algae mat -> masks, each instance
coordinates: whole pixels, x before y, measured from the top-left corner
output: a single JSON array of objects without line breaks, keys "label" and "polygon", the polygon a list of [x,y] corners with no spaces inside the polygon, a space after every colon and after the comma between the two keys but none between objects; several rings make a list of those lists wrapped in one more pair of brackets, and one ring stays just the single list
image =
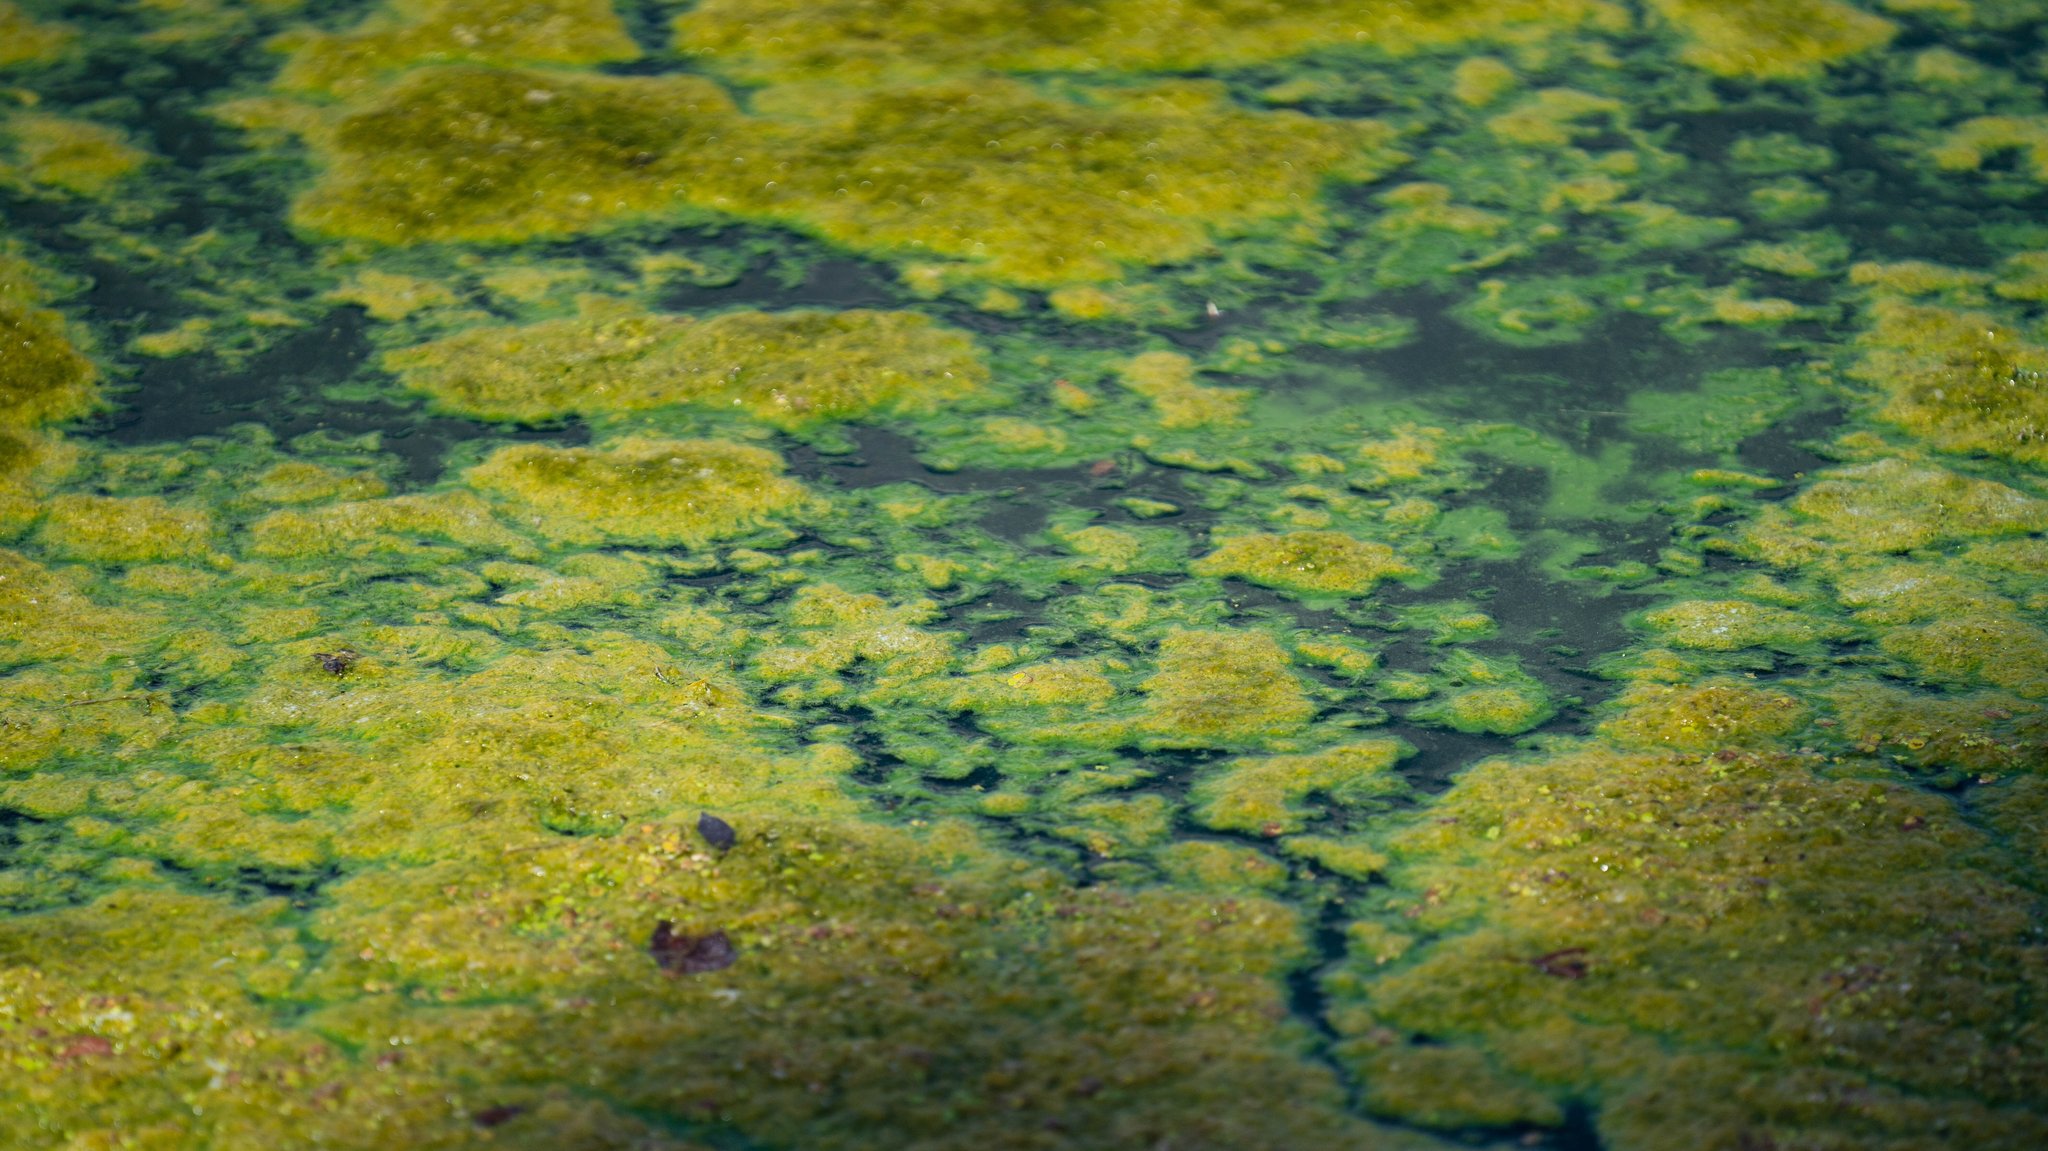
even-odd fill
[{"label": "algae mat", "polygon": [[11,1148],[1053,1149],[1076,1148],[2037,1149],[2048,1137],[2048,5],[2035,0],[1089,1],[189,0],[123,5],[0,0],[0,1146]]}]

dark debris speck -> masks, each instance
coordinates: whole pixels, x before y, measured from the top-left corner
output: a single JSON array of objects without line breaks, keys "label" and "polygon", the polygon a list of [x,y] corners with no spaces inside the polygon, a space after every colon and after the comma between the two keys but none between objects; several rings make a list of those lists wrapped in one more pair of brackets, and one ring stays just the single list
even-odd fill
[{"label": "dark debris speck", "polygon": [[737,949],[724,931],[718,930],[702,935],[689,935],[676,932],[671,921],[663,920],[656,925],[648,946],[649,951],[662,971],[673,976],[698,974],[721,970],[732,965],[737,960]]},{"label": "dark debris speck", "polygon": [[728,850],[734,846],[737,840],[737,834],[734,828],[723,820],[708,813],[701,813],[696,826],[699,833],[712,848],[721,852]]}]

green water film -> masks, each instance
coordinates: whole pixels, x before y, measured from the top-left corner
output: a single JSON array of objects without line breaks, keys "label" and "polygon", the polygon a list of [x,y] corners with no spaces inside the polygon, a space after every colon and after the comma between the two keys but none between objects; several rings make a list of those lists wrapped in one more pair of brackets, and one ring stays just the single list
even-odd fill
[{"label": "green water film", "polygon": [[1424,1151],[2033,1151],[2048,1138],[2048,5],[2025,0],[0,0],[0,1147],[92,1151],[507,1148],[535,1151]]}]

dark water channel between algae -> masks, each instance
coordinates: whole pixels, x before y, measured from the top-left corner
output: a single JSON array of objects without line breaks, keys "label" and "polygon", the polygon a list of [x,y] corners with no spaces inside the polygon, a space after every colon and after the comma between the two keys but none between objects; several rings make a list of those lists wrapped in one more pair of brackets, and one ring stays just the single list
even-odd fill
[{"label": "dark water channel between algae", "polygon": [[2048,1141],[2048,7],[2037,0],[1391,0],[1005,2],[476,0],[0,1],[0,1064],[0,1148],[1067,1149],[2031,1150]]}]

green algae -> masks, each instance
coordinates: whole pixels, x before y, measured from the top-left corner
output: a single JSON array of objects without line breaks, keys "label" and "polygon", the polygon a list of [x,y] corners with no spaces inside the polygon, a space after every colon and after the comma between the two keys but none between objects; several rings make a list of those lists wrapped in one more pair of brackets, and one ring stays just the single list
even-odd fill
[{"label": "green algae", "polygon": [[38,22],[11,0],[0,4],[0,68],[53,62],[76,33],[64,24]]},{"label": "green algae", "polygon": [[679,405],[741,412],[790,432],[836,421],[925,415],[983,394],[989,374],[968,337],[912,312],[733,312],[697,322],[690,317],[640,314],[612,315],[599,308],[588,316],[521,327],[477,328],[383,356],[385,365],[449,410],[485,418],[534,422],[571,414],[608,415]]},{"label": "green algae", "polygon": [[1214,552],[1195,561],[1190,570],[1198,575],[1239,578],[1306,597],[1361,597],[1369,594],[1380,581],[1414,576],[1420,573],[1386,544],[1358,540],[1342,532],[1302,531],[1279,534],[1255,533],[1224,538]]},{"label": "green algae", "polygon": [[19,113],[0,118],[0,140],[17,159],[17,164],[0,163],[0,182],[21,183],[34,190],[52,189],[75,196],[103,198],[149,159],[148,153],[128,142],[117,129],[90,121],[43,114]]},{"label": "green algae", "polygon": [[1233,760],[1196,783],[1191,794],[1196,819],[1210,828],[1248,832],[1270,837],[1301,829],[1304,812],[1298,802],[1313,793],[1327,795],[1332,803],[1345,804],[1406,791],[1406,784],[1389,769],[1410,749],[1396,740],[1373,740],[1337,746],[1309,754]]},{"label": "green algae", "polygon": [[[567,234],[686,209],[796,225],[848,246],[895,254],[917,251],[962,262],[977,274],[1034,287],[1114,279],[1128,266],[1183,261],[1207,250],[1216,234],[1310,215],[1305,202],[1328,176],[1370,179],[1400,161],[1386,125],[1234,111],[1215,88],[1193,83],[1100,94],[1086,102],[1057,99],[1012,81],[957,82],[847,94],[838,90],[774,90],[753,101],[759,116],[743,116],[721,89],[695,76],[612,77],[451,66],[408,71],[368,104],[327,114],[307,107],[258,102],[227,106],[221,114],[246,126],[276,124],[302,131],[324,160],[324,177],[295,202],[294,221],[313,232],[399,244],[433,240],[509,240]],[[1049,182],[1068,190],[1056,204],[1038,193]]]},{"label": "green algae", "polygon": [[533,444],[501,449],[466,474],[478,488],[506,499],[548,537],[569,543],[620,542],[700,546],[716,540],[745,535],[802,508],[808,498],[800,484],[781,475],[782,461],[773,451],[721,440],[674,440],[628,437],[605,449],[559,449]]},{"label": "green algae", "polygon": [[29,427],[75,417],[91,409],[96,395],[94,387],[99,375],[92,362],[68,339],[62,319],[57,313],[32,307],[0,295],[0,338],[10,353],[0,364],[0,422],[17,427]]},{"label": "green algae", "polygon": [[1234,746],[1259,743],[1298,731],[1316,711],[1290,667],[1286,654],[1272,638],[1261,633],[1233,631],[1175,631],[1160,642],[1157,671],[1138,686],[1145,694],[1144,710],[1138,724],[1145,746],[1171,748]]},{"label": "green algae", "polygon": [[1650,7],[1685,33],[1689,42],[1679,55],[1687,62],[1720,75],[1769,80],[1804,79],[1839,61],[1871,51],[1886,44],[1897,31],[1894,23],[1838,0],[1796,0],[1790,3],[1704,3],[1699,0],[1651,0]]},{"label": "green algae", "polygon": [[[1954,1108],[1952,1121],[2017,1140],[2039,1120],[2000,1108],[2034,1074],[2013,999],[1979,1000],[1959,1014],[1944,988],[1949,980],[1992,977],[2014,991],[2027,984],[2032,943],[2013,890],[1956,859],[1984,841],[1943,803],[1888,780],[1816,775],[1810,759],[1754,754],[1624,756],[1591,748],[1518,764],[1495,761],[1465,774],[1429,823],[1417,825],[1395,844],[1396,909],[1440,937],[1371,980],[1371,1006],[1352,1022],[1363,1046],[1375,1028],[1392,1027],[1477,1046],[1521,1086],[1557,1094],[1597,1079],[1610,1094],[1600,1128],[1626,1146],[1663,1146],[1659,1117],[1671,1099],[1717,1123],[1761,1123],[1773,1136],[1880,1141],[1904,1137],[1921,1101],[1963,1088],[1986,1102]],[[1847,1082],[1887,1082],[1885,1105],[1855,1112],[1778,1112],[1744,1121],[1749,1105],[1715,1093],[1726,1076],[1835,1074]],[[1730,1050],[1733,1036],[1772,1034],[1769,1050]],[[1895,978],[1873,982],[1830,973],[1861,971],[1866,964]],[[1805,852],[1797,866],[1782,865],[1788,841]],[[1340,995],[1357,985],[1349,975],[1331,983]],[[1968,939],[1962,961],[1947,931]]]},{"label": "green algae", "polygon": [[[363,371],[305,410],[347,426],[390,401],[392,452],[223,436],[123,453],[44,427],[86,409],[30,402],[0,437],[8,552],[0,556],[0,1059],[0,1142],[583,1146],[1412,1146],[1361,1113],[1443,1131],[1590,1123],[1612,1148],[2037,1144],[2043,557],[2032,432],[2042,233],[2018,220],[1992,111],[2036,118],[2009,69],[1957,86],[2012,16],[1887,3],[1912,52],[1879,54],[1889,24],[1825,2],[1765,15],[1655,4],[1643,37],[1587,6],[1386,5],[1372,12],[1124,5],[1024,23],[988,10],[705,4],[679,19],[703,81],[654,56],[604,77],[511,23],[466,46],[458,7],[422,4],[342,34],[299,33],[279,100],[231,116],[304,132],[315,166],[306,268],[266,287],[198,264],[246,233],[188,240],[137,204],[51,198],[117,294],[135,269],[204,315],[116,320],[82,298],[75,346],[231,358],[233,301],[300,293],[274,324],[348,304],[307,346],[338,348],[360,324],[414,397]],[[1976,146],[1988,197],[1924,164],[1885,227],[1813,216],[1864,200],[1872,153],[1906,159],[1947,135]],[[730,936],[732,967],[665,975],[648,942],[658,922]],[[1553,719],[1563,675],[1624,680],[1494,764],[1465,761]],[[589,449],[416,413],[419,392],[442,414],[594,425]],[[258,131],[192,203],[297,162]],[[685,225],[738,219],[811,232],[847,252]],[[894,308],[893,271],[920,311],[731,311],[823,299]],[[1399,188],[1329,188],[1390,170],[1395,130],[1419,158]],[[1386,725],[1451,727],[1409,768]],[[172,27],[225,45],[219,10],[183,6]],[[1258,564],[1319,537],[1306,582]],[[723,379],[674,350],[725,323],[704,359],[745,366]],[[739,828],[723,854],[691,831],[700,810]],[[48,88],[53,113],[136,122]],[[154,67],[170,39],[121,40]],[[243,40],[280,17],[237,14]]]},{"label": "green algae", "polygon": [[1522,670],[1514,657],[1490,658],[1462,649],[1453,651],[1439,664],[1437,679],[1444,686],[1440,695],[1410,710],[1409,717],[1415,721],[1443,726],[1470,734],[1514,735],[1530,730],[1554,717],[1558,707],[1543,684]]},{"label": "green algae", "polygon": [[676,18],[677,47],[752,78],[870,78],[875,74],[943,70],[1184,72],[1262,62],[1322,47],[1366,43],[1390,53],[1405,54],[1480,41],[1541,37],[1586,22],[1612,23],[1620,14],[1608,6],[1586,0],[1520,0],[1483,7],[1466,0],[1410,0],[1366,10],[1327,0],[1279,8],[1236,0],[1209,0],[1193,5],[1169,5],[1150,0],[1120,0],[1100,5],[1061,2],[1041,6],[1027,22],[988,0],[946,0],[910,16],[866,0],[838,0],[822,5],[793,4],[785,0],[714,0]]},{"label": "green algae", "polygon": [[275,81],[281,88],[347,95],[375,82],[379,74],[426,63],[508,64],[570,66],[633,60],[641,53],[607,0],[395,0],[351,32],[287,34],[272,45],[291,54]]}]

